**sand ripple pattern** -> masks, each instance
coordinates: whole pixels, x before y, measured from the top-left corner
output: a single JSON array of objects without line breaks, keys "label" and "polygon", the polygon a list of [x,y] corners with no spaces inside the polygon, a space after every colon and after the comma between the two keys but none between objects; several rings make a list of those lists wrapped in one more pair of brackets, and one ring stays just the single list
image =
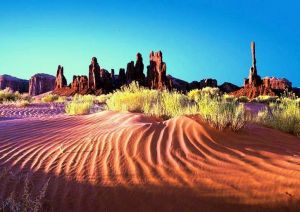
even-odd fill
[{"label": "sand ripple pattern", "polygon": [[20,108],[17,107],[13,105],[10,105],[0,104],[0,120],[13,119],[34,118],[52,117],[56,117],[60,115],[65,114],[64,105],[63,103],[39,103],[37,104],[32,104],[26,107]]},{"label": "sand ripple pattern", "polygon": [[0,169],[4,174],[0,175],[0,199],[8,196],[11,191],[21,189],[16,176],[28,174],[38,187],[51,176],[47,198],[52,211],[121,211],[143,210],[148,211],[159,209],[164,211],[175,210],[191,211],[224,209],[253,210],[268,208],[277,209],[298,208],[300,198],[300,139],[290,135],[255,125],[251,125],[241,133],[219,132],[210,128],[195,118],[181,117],[162,122],[138,114],[126,113],[103,112],[85,116],[69,117],[65,116],[47,120],[17,120],[0,122]]}]

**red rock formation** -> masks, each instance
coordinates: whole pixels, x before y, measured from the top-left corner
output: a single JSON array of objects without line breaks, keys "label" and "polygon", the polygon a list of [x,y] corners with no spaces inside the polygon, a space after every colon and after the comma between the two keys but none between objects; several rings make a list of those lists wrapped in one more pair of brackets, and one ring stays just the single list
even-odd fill
[{"label": "red rock formation", "polygon": [[285,89],[290,90],[292,87],[292,83],[286,79],[284,78],[265,77],[264,79],[263,77],[263,83],[264,87],[266,87],[277,90],[287,90]]},{"label": "red rock formation", "polygon": [[38,95],[40,94],[54,90],[55,82],[55,77],[51,75],[45,74],[37,74],[33,76],[32,76],[30,80],[29,81],[29,94],[32,96]]},{"label": "red rock formation", "polygon": [[200,89],[204,88],[205,87],[217,87],[217,80],[209,78],[210,79],[204,79],[199,82]]},{"label": "red rock formation", "polygon": [[67,81],[64,75],[64,73],[63,66],[59,65],[57,70],[55,84],[55,89],[59,89],[64,87],[67,86]]},{"label": "red rock formation", "polygon": [[73,82],[71,84],[71,88],[75,90],[76,92],[81,93],[88,90],[88,81],[89,83],[87,76],[81,75],[83,76],[78,76],[74,75],[73,78]]},{"label": "red rock formation", "polygon": [[252,61],[252,65],[249,72],[249,78],[244,80],[244,86],[258,86],[262,84],[261,79],[259,75],[257,73],[256,61],[255,46],[255,42],[251,42]]},{"label": "red rock formation", "polygon": [[18,92],[23,93],[28,92],[29,88],[29,82],[30,81],[21,79],[8,75],[0,75],[0,89],[5,89],[7,87],[14,91],[20,91]]},{"label": "red rock formation", "polygon": [[88,87],[91,89],[99,89],[100,87],[100,83],[99,85],[100,79],[100,70],[101,70],[96,57],[93,57],[89,66],[89,70]]},{"label": "red rock formation", "polygon": [[284,79],[271,78],[267,77],[262,80],[260,76],[257,73],[256,63],[255,50],[255,43],[253,42],[251,43],[252,57],[252,65],[250,69],[249,78],[244,80],[244,87],[237,91],[230,93],[231,95],[240,96],[246,96],[251,99],[256,97],[260,95],[267,95],[272,96],[277,95],[284,92],[285,89],[291,89],[292,85],[291,84],[288,80]]},{"label": "red rock formation", "polygon": [[153,89],[163,89],[167,88],[170,83],[166,76],[166,64],[167,63],[163,62],[163,56],[161,51],[153,53],[155,52],[152,51],[150,54],[150,64],[147,68],[147,78],[148,86]]},{"label": "red rock formation", "polygon": [[261,85],[262,86],[247,86],[241,89],[231,93],[229,94],[232,95],[239,97],[242,96],[246,96],[250,99],[252,99],[261,95],[275,96],[276,95],[274,91],[272,89],[268,88],[266,88]]}]

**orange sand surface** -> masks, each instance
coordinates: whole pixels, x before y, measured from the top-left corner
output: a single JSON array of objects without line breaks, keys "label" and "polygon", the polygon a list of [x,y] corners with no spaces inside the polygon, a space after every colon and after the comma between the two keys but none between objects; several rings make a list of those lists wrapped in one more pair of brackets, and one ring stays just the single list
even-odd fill
[{"label": "orange sand surface", "polygon": [[240,133],[216,131],[195,118],[189,117],[178,117],[164,122],[138,114],[128,113],[101,112],[85,116],[60,116],[49,119],[17,119],[0,121],[0,200],[7,198],[12,191],[21,192],[23,187],[21,178],[27,175],[32,183],[33,189],[37,192],[50,177],[49,185],[46,194],[43,210],[56,211],[227,211],[255,211],[260,209],[281,210],[300,210],[300,139],[291,135],[256,125],[250,125]]}]

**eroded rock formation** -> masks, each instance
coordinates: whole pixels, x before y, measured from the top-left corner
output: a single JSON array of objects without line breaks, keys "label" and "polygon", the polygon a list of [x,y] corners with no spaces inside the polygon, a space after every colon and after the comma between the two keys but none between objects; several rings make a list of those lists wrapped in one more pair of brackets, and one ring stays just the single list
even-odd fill
[{"label": "eroded rock formation", "polygon": [[119,71],[118,80],[118,85],[119,83],[118,87],[120,87],[126,84],[126,76],[125,69],[121,68]]},{"label": "eroded rock formation", "polygon": [[273,78],[267,77],[262,80],[260,76],[258,75],[257,71],[256,62],[255,47],[255,43],[253,42],[251,43],[252,61],[252,65],[249,72],[249,78],[244,79],[244,87],[236,91],[231,93],[232,95],[239,96],[246,96],[251,99],[257,97],[261,95],[267,95],[271,96],[278,95],[286,90],[290,90],[292,87],[292,85],[288,80],[284,79]]},{"label": "eroded rock formation", "polygon": [[252,86],[256,87],[262,85],[261,78],[257,73],[256,61],[256,57],[255,42],[251,42],[251,46],[252,60],[252,66],[250,67],[249,74],[249,78],[244,80],[244,86]]},{"label": "eroded rock formation", "polygon": [[71,84],[71,88],[75,90],[76,92],[81,93],[86,93],[84,92],[88,90],[88,86],[89,80],[88,82],[88,77],[84,75],[78,76],[74,75],[73,78],[73,80]]},{"label": "eroded rock formation", "polygon": [[139,53],[137,53],[137,58],[134,68],[135,75],[134,80],[138,81],[139,83],[143,85],[145,80],[144,67],[142,55]]},{"label": "eroded rock formation", "polygon": [[135,80],[135,72],[134,65],[134,61],[132,61],[127,64],[126,73],[126,83],[129,84],[133,81]]},{"label": "eroded rock formation", "polygon": [[149,88],[156,89],[166,89],[170,83],[167,77],[166,76],[166,64],[167,63],[163,62],[163,56],[161,51],[155,52],[152,51],[150,54],[150,64],[147,68],[147,80]]},{"label": "eroded rock formation", "polygon": [[94,89],[96,90],[100,88],[100,70],[101,70],[96,57],[93,57],[89,66],[89,73],[88,82],[88,86],[90,89]]},{"label": "eroded rock formation", "polygon": [[285,89],[290,90],[292,87],[292,83],[288,80],[284,78],[267,77],[263,78],[263,83],[264,87],[266,87],[276,90],[287,90]]},{"label": "eroded rock formation", "polygon": [[46,74],[35,74],[34,77],[33,75],[29,81],[29,94],[32,96],[38,95],[40,94],[54,90],[55,84],[55,80],[56,78],[54,76]]},{"label": "eroded rock formation", "polygon": [[67,81],[64,75],[64,73],[63,66],[59,65],[57,70],[55,84],[55,89],[59,89],[64,87],[67,86]]},{"label": "eroded rock formation", "polygon": [[29,89],[29,82],[30,81],[21,79],[8,75],[0,75],[0,89],[5,89],[7,87],[13,90],[14,91],[19,91],[21,93],[27,93]]}]

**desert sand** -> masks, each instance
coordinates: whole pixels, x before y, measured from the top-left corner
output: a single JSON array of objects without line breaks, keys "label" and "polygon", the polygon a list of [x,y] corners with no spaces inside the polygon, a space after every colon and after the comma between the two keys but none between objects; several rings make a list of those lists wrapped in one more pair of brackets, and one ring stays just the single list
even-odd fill
[{"label": "desert sand", "polygon": [[84,116],[71,116],[61,115],[50,118],[26,118],[0,121],[0,199],[6,199],[12,191],[21,192],[23,187],[22,180],[27,175],[32,183],[36,193],[50,177],[49,184],[44,204],[44,210],[57,211],[219,211],[229,210],[236,211],[255,211],[260,209],[281,210],[296,210],[300,208],[300,139],[291,135],[257,125],[248,125],[241,133],[221,132],[211,128],[194,117],[180,117],[164,121],[132,113],[119,113],[106,111]]}]

